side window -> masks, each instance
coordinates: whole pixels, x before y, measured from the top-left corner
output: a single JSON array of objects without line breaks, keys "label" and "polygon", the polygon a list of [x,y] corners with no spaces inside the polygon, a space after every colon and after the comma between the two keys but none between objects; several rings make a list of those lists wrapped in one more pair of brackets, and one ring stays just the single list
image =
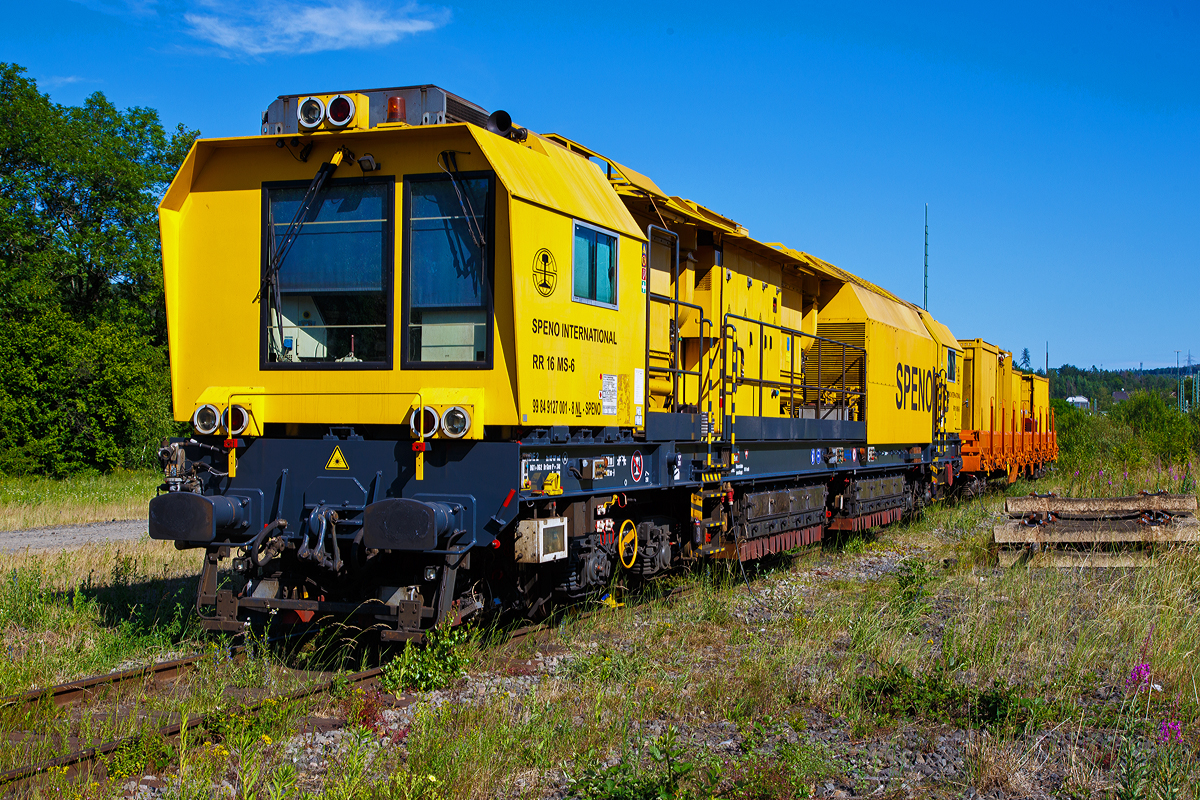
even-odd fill
[{"label": "side window", "polygon": [[443,366],[485,368],[491,366],[491,263],[493,227],[492,176],[479,173],[456,173],[453,178],[447,175],[405,176],[404,265],[404,298],[405,306],[404,365],[419,368]]},{"label": "side window", "polygon": [[618,239],[617,235],[580,222],[574,222],[572,277],[572,288],[573,298],[578,301],[617,308],[617,265]]},{"label": "side window", "polygon": [[[311,205],[296,236],[281,260],[273,285],[264,287],[262,341],[264,366],[289,367],[386,367],[391,361],[393,204],[394,182],[390,179],[348,182],[331,181]],[[265,185],[264,266],[273,255],[300,209],[309,184]]]},{"label": "side window", "polygon": [[957,352],[951,348],[947,348],[947,381],[953,383],[957,381],[956,372],[956,366]]}]

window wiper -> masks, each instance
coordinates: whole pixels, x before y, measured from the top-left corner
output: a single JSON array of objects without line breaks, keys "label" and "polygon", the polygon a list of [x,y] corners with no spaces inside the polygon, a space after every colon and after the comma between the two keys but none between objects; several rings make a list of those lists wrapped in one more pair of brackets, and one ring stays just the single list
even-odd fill
[{"label": "window wiper", "polygon": [[280,267],[304,227],[307,217],[328,179],[340,164],[348,158],[353,161],[354,155],[344,147],[337,150],[328,162],[323,163],[307,189],[298,208],[283,234],[281,242],[277,243],[272,205],[268,199],[268,222],[270,233],[268,241],[268,263],[264,276],[264,281],[256,301],[260,300],[265,292],[269,297],[274,307],[279,336],[279,347],[283,348],[284,339],[283,322],[278,274]]},{"label": "window wiper", "polygon": [[449,176],[467,223],[468,230],[476,246],[481,252],[485,249],[486,241],[483,230],[474,213],[469,196],[465,196],[455,176],[458,172],[455,153],[459,151],[448,150],[440,153],[438,159],[438,165]]}]

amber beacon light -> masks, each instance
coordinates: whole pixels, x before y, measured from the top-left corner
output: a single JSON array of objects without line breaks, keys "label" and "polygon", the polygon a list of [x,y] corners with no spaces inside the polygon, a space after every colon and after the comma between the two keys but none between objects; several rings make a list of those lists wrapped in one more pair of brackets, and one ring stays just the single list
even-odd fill
[{"label": "amber beacon light", "polygon": [[402,122],[406,121],[406,103],[404,98],[399,96],[389,96],[387,103],[387,116],[386,121],[389,123]]}]

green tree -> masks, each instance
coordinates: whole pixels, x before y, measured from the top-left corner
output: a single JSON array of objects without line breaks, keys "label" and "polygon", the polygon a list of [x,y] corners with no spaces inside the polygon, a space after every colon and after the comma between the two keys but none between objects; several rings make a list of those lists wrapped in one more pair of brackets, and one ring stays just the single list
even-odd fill
[{"label": "green tree", "polygon": [[56,473],[149,463],[158,436],[171,429],[162,272],[156,205],[198,134],[180,125],[168,136],[152,108],[117,109],[99,92],[77,107],[54,104],[17,65],[0,63],[0,205],[0,471]]},{"label": "green tree", "polygon": [[154,110],[143,108],[117,109],[98,91],[77,108],[53,104],[19,66],[0,63],[0,113],[7,124],[0,128],[0,309],[7,317],[17,317],[59,306],[76,319],[120,321],[159,344],[165,343],[165,321],[156,205],[198,134],[180,125],[168,138]]},{"label": "green tree", "polygon": [[125,326],[111,322],[88,323],[75,320],[57,308],[19,320],[0,319],[0,472],[12,474],[42,473],[58,477],[83,470],[104,470],[152,465],[159,440],[175,431],[170,412],[170,396],[165,353],[144,335],[131,334]]}]

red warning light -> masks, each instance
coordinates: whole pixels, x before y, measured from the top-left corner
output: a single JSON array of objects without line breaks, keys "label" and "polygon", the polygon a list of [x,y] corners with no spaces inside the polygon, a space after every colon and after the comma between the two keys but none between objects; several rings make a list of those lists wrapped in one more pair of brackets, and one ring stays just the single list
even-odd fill
[{"label": "red warning light", "polygon": [[328,110],[328,118],[334,125],[343,126],[349,122],[354,112],[354,107],[350,99],[344,96],[338,96],[329,103]]},{"label": "red warning light", "polygon": [[405,98],[398,96],[392,96],[388,97],[387,116],[386,122],[390,123],[406,121],[406,107]]}]

